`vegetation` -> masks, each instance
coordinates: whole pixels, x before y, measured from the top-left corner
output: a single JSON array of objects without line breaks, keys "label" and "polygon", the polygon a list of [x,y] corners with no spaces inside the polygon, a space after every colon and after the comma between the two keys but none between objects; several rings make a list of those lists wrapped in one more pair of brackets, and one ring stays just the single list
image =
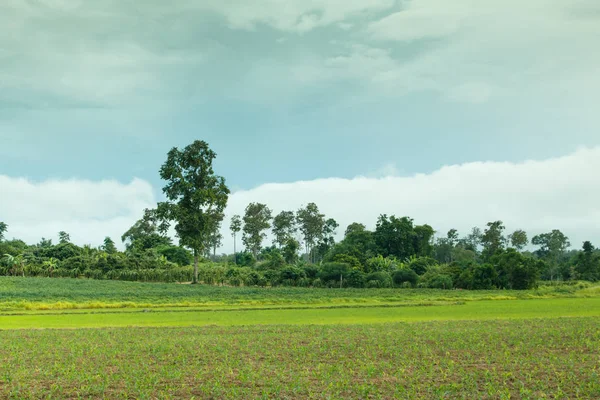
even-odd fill
[{"label": "vegetation", "polygon": [[[160,176],[166,183],[163,189],[166,199],[153,209],[145,210],[143,217],[121,236],[126,251],[120,252],[111,238],[107,237],[99,248],[73,245],[68,232],[60,231],[57,245],[44,238],[37,244],[29,245],[17,239],[4,240],[10,226],[0,221],[0,275],[87,278],[134,281],[203,283],[213,285],[273,287],[281,286],[343,288],[415,288],[484,290],[497,289],[524,290],[536,288],[540,280],[557,281],[600,281],[600,252],[587,240],[581,250],[570,250],[570,240],[558,229],[534,236],[529,244],[527,233],[520,229],[506,236],[503,221],[488,222],[484,231],[476,227],[463,237],[453,228],[443,237],[436,237],[434,228],[427,224],[417,225],[411,218],[382,214],[371,231],[360,222],[346,226],[344,238],[336,243],[337,222],[323,214],[315,203],[310,203],[296,211],[284,210],[274,216],[267,204],[250,203],[242,216],[232,216],[229,228],[234,239],[234,253],[217,256],[216,251],[222,241],[221,227],[229,193],[224,179],[214,173],[212,163],[216,156],[205,141],[196,141],[183,149],[172,148],[160,170]],[[176,246],[167,232],[172,224],[179,242]],[[237,238],[241,231],[245,251],[237,252]],[[267,244],[270,229],[273,245]]]},{"label": "vegetation", "polygon": [[399,323],[362,325],[234,326],[230,327],[126,328],[121,329],[0,331],[0,397],[25,399],[34,398],[282,398],[296,399],[317,398],[515,398],[598,398],[600,394],[597,366],[600,335],[595,318],[566,318],[558,319]]},{"label": "vegetation", "polygon": [[428,304],[450,302],[468,302],[486,300],[501,300],[600,297],[600,286],[593,286],[588,283],[558,284],[550,283],[542,285],[534,290],[508,290],[452,291],[433,289],[371,289],[367,290],[348,288],[341,290],[333,290],[314,288],[277,287],[269,288],[218,286],[196,286],[171,284],[92,280],[83,279],[0,277],[0,311],[81,309],[116,308],[212,307],[221,306],[235,307],[310,306]]}]

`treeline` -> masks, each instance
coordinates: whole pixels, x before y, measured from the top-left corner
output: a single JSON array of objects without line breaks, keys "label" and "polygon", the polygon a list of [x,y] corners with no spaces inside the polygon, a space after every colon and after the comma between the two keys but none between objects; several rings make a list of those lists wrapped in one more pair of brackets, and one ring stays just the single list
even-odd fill
[{"label": "treeline", "polygon": [[[198,281],[208,284],[259,286],[347,287],[402,287],[482,289],[504,288],[509,289],[526,289],[534,287],[539,280],[583,280],[596,281],[600,279],[600,253],[589,242],[585,242],[582,250],[568,250],[570,244],[567,237],[558,230],[536,236],[529,242],[525,232],[519,230],[505,237],[502,221],[490,222],[483,231],[477,228],[461,238],[456,230],[449,231],[445,237],[434,239],[434,231],[429,225],[415,225],[411,218],[380,215],[374,230],[368,230],[363,224],[353,223],[346,228],[343,240],[335,242],[337,222],[320,213],[315,203],[295,212],[285,211],[272,218],[265,217],[271,212],[265,204],[251,204],[244,218],[232,218],[232,236],[242,232],[245,250],[234,254],[216,256],[207,254],[198,267]],[[156,221],[148,214],[122,236],[126,251],[118,251],[113,240],[108,237],[99,248],[73,245],[67,232],[60,232],[57,245],[45,239],[32,246],[18,240],[3,240],[8,225],[0,222],[0,274],[16,276],[77,277],[138,281],[188,282],[194,279],[193,254],[183,247],[174,245],[170,238],[161,233]],[[263,216],[260,224],[248,217],[259,207]],[[270,246],[263,246],[270,228],[274,243]],[[529,243],[538,248],[532,252],[523,250]],[[252,247],[248,238],[255,238]],[[312,240],[306,246],[306,237]]]},{"label": "treeline", "polygon": [[[267,204],[252,203],[247,206],[243,215],[233,215],[228,228],[234,240],[234,254],[216,256],[223,238],[222,229],[229,192],[224,179],[214,173],[212,163],[216,155],[204,141],[197,141],[182,150],[173,147],[160,170],[160,177],[167,182],[163,190],[166,200],[145,211],[144,216],[122,235],[125,252],[118,251],[113,240],[107,237],[100,248],[74,246],[66,232],[60,232],[58,245],[44,239],[32,246],[18,240],[3,240],[8,226],[0,221],[0,275],[52,276],[151,281],[172,281],[214,284],[270,286],[280,285],[324,287],[404,287],[482,289],[526,289],[535,287],[539,280],[581,280],[596,281],[600,279],[600,254],[588,240],[581,250],[570,250],[570,240],[558,230],[535,236],[530,241],[526,232],[518,230],[507,235],[502,221],[489,222],[483,230],[476,228],[462,237],[455,229],[436,239],[434,229],[428,225],[417,225],[411,218],[381,215],[372,230],[357,222],[345,228],[343,239],[336,243],[338,222],[322,214],[314,202],[294,211],[283,211],[274,216]],[[179,242],[176,246],[168,235],[172,228]],[[239,235],[245,250],[237,252]],[[265,243],[271,233],[273,244]]]}]

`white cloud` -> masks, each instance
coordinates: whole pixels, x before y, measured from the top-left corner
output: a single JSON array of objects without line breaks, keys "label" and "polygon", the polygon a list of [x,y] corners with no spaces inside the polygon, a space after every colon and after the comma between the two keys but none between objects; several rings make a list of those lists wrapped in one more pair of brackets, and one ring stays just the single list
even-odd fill
[{"label": "white cloud", "polygon": [[[383,213],[413,217],[418,224],[428,223],[442,234],[453,227],[465,234],[474,226],[483,227],[488,221],[503,220],[509,230],[525,228],[531,235],[559,228],[570,237],[574,247],[580,247],[581,241],[590,240],[600,246],[600,181],[600,147],[581,150],[563,157],[539,161],[527,161],[520,163],[494,162],[475,162],[458,165],[445,166],[431,173],[403,177],[394,175],[396,171],[394,165],[384,166],[379,177],[333,178],[277,184],[265,184],[251,190],[234,192],[230,198],[223,234],[225,238],[223,251],[232,252],[233,246],[228,228],[230,215],[242,214],[249,202],[265,202],[276,214],[282,210],[294,210],[314,201],[326,215],[340,222],[339,235],[351,222],[362,222],[372,229],[378,216]],[[140,217],[144,208],[153,207],[156,203],[152,187],[147,182],[137,179],[126,185],[112,181],[95,182],[76,180],[33,182],[25,179],[0,176],[0,220],[9,224],[8,237],[18,237],[34,244],[42,237],[55,238],[60,230],[69,231],[75,243],[99,246],[106,235],[116,240]]]},{"label": "white cloud", "polygon": [[[281,184],[266,184],[251,190],[237,192],[231,195],[227,215],[242,214],[245,207],[250,202],[265,202],[276,214],[282,210],[295,210],[310,202],[315,202],[328,217],[333,217],[340,223],[339,234],[352,222],[362,222],[373,229],[377,218],[382,213],[413,217],[418,224],[428,223],[442,234],[455,227],[465,235],[474,226],[484,227],[488,221],[503,220],[508,230],[525,229],[532,235],[560,228],[569,236],[574,247],[579,248],[583,240],[591,240],[600,246],[600,204],[597,200],[600,196],[600,148],[580,150],[567,156],[540,161],[527,161],[520,163],[492,162],[477,162],[443,167],[433,173],[404,177],[389,176],[380,178],[359,177],[352,179],[332,178]],[[223,233],[226,238],[224,250],[231,251],[233,243],[226,228]]]},{"label": "white cloud", "polygon": [[412,59],[397,63],[397,67],[387,73],[388,86],[440,92],[443,97],[460,102],[481,103],[497,96],[523,100],[525,96],[544,101],[563,98],[566,103],[587,103],[596,98],[600,85],[599,70],[600,52],[590,52],[600,37],[600,3],[589,0],[533,0],[525,2],[514,0],[479,1],[475,0],[413,0],[405,3],[405,8],[369,24],[367,31],[380,47],[406,45],[419,40],[425,50]]},{"label": "white cloud", "polygon": [[57,233],[62,230],[68,232],[75,243],[84,244],[100,245],[106,236],[112,237],[115,242],[120,242],[120,237],[142,214],[144,208],[154,207],[156,203],[151,185],[141,179],[134,179],[127,185],[115,181],[53,180],[35,182],[22,178],[13,178],[0,175],[0,219],[10,225],[7,237],[23,239],[29,243],[36,243],[43,237],[56,239]]}]

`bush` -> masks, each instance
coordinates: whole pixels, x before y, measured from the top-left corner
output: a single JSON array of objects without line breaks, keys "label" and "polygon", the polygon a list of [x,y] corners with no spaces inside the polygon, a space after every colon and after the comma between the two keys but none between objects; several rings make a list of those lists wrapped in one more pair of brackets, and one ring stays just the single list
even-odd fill
[{"label": "bush", "polygon": [[331,282],[329,281],[338,282],[339,287],[340,278],[346,280],[350,272],[350,268],[348,264],[344,263],[333,262],[329,263],[322,264],[321,270],[318,275],[322,282]]},{"label": "bush", "polygon": [[402,286],[406,283],[408,283],[410,288],[416,286],[418,281],[419,277],[416,272],[411,269],[401,269],[393,272],[392,277],[393,283],[398,286]]},{"label": "bush", "polygon": [[419,275],[423,275],[430,267],[439,265],[435,259],[427,257],[419,257],[411,259],[407,266]]},{"label": "bush", "polygon": [[[388,272],[380,271],[381,272],[376,272],[366,275],[367,286],[370,287],[388,288],[392,287],[392,278]],[[372,286],[374,282],[378,282],[376,286]]]},{"label": "bush", "polygon": [[433,269],[428,271],[420,277],[418,287],[422,288],[443,289],[452,289],[453,285],[452,279],[449,275],[443,274]]}]

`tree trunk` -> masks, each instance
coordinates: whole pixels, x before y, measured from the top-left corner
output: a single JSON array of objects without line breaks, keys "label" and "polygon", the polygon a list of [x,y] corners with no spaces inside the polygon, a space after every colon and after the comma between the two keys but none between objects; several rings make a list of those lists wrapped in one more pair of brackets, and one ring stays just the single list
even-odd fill
[{"label": "tree trunk", "polygon": [[197,250],[194,250],[194,271],[192,284],[197,284],[198,282],[198,267],[199,259]]},{"label": "tree trunk", "polygon": [[234,241],[234,264],[238,265],[237,264],[237,260],[236,245],[236,236],[235,234],[233,235]]}]

